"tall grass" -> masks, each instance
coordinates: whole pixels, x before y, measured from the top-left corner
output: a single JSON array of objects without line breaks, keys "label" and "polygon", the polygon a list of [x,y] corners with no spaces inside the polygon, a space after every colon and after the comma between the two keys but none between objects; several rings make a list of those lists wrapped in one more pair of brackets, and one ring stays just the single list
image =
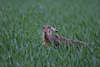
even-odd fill
[{"label": "tall grass", "polygon": [[[100,1],[98,0],[52,0],[9,0],[11,1],[5,0],[1,0],[0,3],[0,67],[99,67],[100,65],[100,6]],[[81,40],[88,43],[87,47],[85,48],[84,49],[81,45],[79,48],[80,48],[80,51],[79,51],[72,45],[66,46],[62,46],[63,44],[58,48],[55,49],[53,46],[54,44],[51,44],[52,46],[49,46],[47,49],[44,45],[41,38],[42,36],[42,26],[44,25],[47,24],[51,25],[55,27],[59,30],[59,34],[72,39],[75,40]]]}]

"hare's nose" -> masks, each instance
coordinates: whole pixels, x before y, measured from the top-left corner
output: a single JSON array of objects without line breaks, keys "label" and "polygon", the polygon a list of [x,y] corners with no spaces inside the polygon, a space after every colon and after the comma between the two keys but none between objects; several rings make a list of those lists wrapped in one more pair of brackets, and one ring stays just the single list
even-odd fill
[{"label": "hare's nose", "polygon": [[54,31],[57,32],[58,32],[58,30]]}]

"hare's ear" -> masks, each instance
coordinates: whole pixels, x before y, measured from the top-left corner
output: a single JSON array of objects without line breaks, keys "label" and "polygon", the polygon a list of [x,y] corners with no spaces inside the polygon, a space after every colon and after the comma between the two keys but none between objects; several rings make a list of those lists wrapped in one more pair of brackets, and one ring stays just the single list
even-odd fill
[{"label": "hare's ear", "polygon": [[52,30],[56,32],[57,32],[59,31],[55,28],[51,27]]},{"label": "hare's ear", "polygon": [[58,32],[58,30],[54,31],[57,32]]}]

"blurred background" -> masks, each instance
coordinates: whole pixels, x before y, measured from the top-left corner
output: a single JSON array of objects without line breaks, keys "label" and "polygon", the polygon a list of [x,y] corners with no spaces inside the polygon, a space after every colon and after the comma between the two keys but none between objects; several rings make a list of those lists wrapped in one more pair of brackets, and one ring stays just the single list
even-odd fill
[{"label": "blurred background", "polygon": [[[0,0],[0,67],[100,67],[100,0]],[[88,43],[88,44],[86,48],[81,47],[83,46],[78,47],[81,49],[78,51],[73,44],[71,44],[68,46],[63,46],[63,44],[58,48],[54,49],[54,44],[51,44],[47,49],[43,43],[42,38],[42,26],[47,24],[57,28],[59,30],[58,34],[59,34],[74,40],[81,40]]]}]

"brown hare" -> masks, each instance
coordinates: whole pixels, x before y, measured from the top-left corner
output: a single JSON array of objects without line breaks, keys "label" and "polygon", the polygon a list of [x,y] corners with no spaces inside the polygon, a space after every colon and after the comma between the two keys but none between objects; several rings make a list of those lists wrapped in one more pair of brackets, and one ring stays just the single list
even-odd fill
[{"label": "brown hare", "polygon": [[61,42],[62,43],[65,45],[70,44],[68,43],[79,44],[83,44],[84,46],[85,47],[86,47],[86,43],[78,40],[74,40],[67,38],[64,37],[57,34],[53,34],[52,31],[58,32],[56,31],[59,31],[55,28],[49,25],[45,25],[44,27],[43,25],[43,37],[42,37],[44,42],[47,48],[49,43],[50,44],[52,42],[54,42],[55,46],[59,46]]}]

